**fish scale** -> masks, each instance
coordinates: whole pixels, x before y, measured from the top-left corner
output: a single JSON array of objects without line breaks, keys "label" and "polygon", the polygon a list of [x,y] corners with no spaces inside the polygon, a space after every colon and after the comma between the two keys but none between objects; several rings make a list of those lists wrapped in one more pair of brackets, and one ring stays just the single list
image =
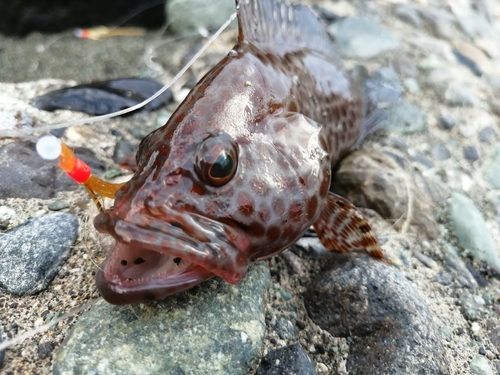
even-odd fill
[{"label": "fish scale", "polygon": [[[376,259],[384,258],[368,223],[350,203],[329,191],[332,167],[362,139],[363,129],[363,104],[357,88],[341,69],[331,41],[323,26],[307,6],[290,6],[271,0],[244,0],[237,2],[239,27],[238,43],[222,61],[201,79],[163,127],[153,132],[141,143],[137,156],[138,169],[133,178],[115,193],[115,206],[100,213],[93,222],[97,229],[114,237],[117,243],[97,274],[97,285],[104,298],[112,303],[123,304],[161,298],[188,289],[213,276],[218,276],[231,283],[237,283],[244,277],[250,263],[276,255],[297,241],[313,223],[321,241],[328,250],[348,251],[362,248]],[[181,258],[184,262],[182,268],[175,268]]]}]

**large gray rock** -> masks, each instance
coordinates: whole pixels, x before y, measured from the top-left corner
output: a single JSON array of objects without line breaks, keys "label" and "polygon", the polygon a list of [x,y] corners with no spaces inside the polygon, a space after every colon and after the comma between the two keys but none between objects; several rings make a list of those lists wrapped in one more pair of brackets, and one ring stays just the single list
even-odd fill
[{"label": "large gray rock", "polygon": [[305,296],[305,305],[312,320],[334,336],[349,337],[350,345],[346,367],[349,374],[449,374],[445,350],[432,317],[426,305],[407,279],[394,267],[365,256],[359,258],[351,253],[334,257],[324,270],[309,287]]},{"label": "large gray rock", "polygon": [[500,274],[500,254],[497,249],[483,217],[481,213],[472,200],[460,193],[454,192],[451,196],[448,207],[449,214],[452,228],[461,246],[470,252],[475,259],[486,262],[495,270]]},{"label": "large gray rock", "polygon": [[35,294],[46,288],[70,253],[70,248],[76,239],[78,232],[78,221],[75,216],[65,213],[59,213],[31,219],[20,225],[0,235],[0,289],[18,295]]},{"label": "large gray rock", "polygon": [[114,306],[104,302],[82,315],[59,350],[54,362],[53,372],[57,375],[82,374],[116,375],[123,374],[148,375],[163,374],[182,375],[195,374],[199,375],[224,374],[231,375],[246,374],[257,365],[265,331],[263,296],[270,283],[269,269],[264,262],[251,267],[247,276],[240,284],[232,286],[219,279],[213,279],[191,290],[154,303],[125,306]]}]

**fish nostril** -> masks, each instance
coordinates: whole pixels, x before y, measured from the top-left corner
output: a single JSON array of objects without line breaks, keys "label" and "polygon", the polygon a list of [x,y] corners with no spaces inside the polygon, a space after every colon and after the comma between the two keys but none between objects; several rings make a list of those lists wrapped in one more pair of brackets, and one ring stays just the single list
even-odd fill
[{"label": "fish nostril", "polygon": [[179,265],[182,259],[178,257],[176,258],[173,259],[173,260],[176,265]]},{"label": "fish nostril", "polygon": [[143,258],[139,257],[134,260],[134,264],[137,265],[144,263],[146,261]]},{"label": "fish nostril", "polygon": [[121,265],[123,266],[125,266],[129,263],[125,260],[121,260]]}]

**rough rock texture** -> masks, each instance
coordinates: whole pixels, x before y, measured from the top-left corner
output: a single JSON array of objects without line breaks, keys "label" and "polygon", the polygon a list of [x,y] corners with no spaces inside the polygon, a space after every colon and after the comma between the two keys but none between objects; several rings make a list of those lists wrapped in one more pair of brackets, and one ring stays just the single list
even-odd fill
[{"label": "rough rock texture", "polygon": [[34,294],[43,290],[57,273],[59,268],[69,255],[71,245],[75,242],[78,231],[78,220],[72,215],[65,213],[60,213],[31,219],[24,223],[0,235],[0,282],[0,289],[18,295]]},{"label": "rough rock texture", "polygon": [[316,375],[313,364],[304,349],[299,344],[295,344],[289,346],[271,351],[262,360],[257,370],[256,375],[280,375],[284,374],[291,375]]},{"label": "rough rock texture", "polygon": [[367,257],[340,256],[334,258],[325,269],[309,287],[305,299],[305,304],[313,321],[334,336],[349,337],[351,341],[346,367],[350,374],[372,374],[375,368],[377,373],[396,374],[449,374],[444,348],[432,317],[425,303],[404,276],[395,268]]},{"label": "rough rock texture", "polygon": [[269,268],[262,263],[252,267],[244,281],[233,287],[219,279],[212,280],[188,292],[168,298],[162,302],[125,306],[114,306],[104,302],[84,314],[79,320],[57,354],[54,364],[54,375],[61,375],[90,372],[97,369],[101,375],[112,374],[143,374],[147,375],[164,374],[197,374],[201,375],[222,374],[232,375],[243,374],[256,367],[265,330],[263,297],[269,285]]}]

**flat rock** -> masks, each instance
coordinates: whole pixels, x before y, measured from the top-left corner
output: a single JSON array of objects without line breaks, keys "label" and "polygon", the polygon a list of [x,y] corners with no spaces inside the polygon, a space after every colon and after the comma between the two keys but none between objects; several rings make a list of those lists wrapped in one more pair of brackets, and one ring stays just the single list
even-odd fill
[{"label": "flat rock", "polygon": [[269,268],[264,262],[252,266],[244,280],[239,284],[232,286],[219,279],[213,279],[191,290],[154,303],[125,306],[114,306],[104,302],[83,314],[68,336],[56,355],[53,373],[57,375],[80,373],[85,374],[98,371],[100,375],[113,374],[145,374],[149,375],[162,374],[225,374],[229,375],[246,374],[257,365],[266,327],[264,317],[264,295],[270,283]]},{"label": "flat rock", "polygon": [[[0,180],[0,199],[11,198],[34,198],[47,199],[53,197],[57,191],[65,191],[78,189],[78,185],[61,171],[57,166],[57,162],[49,162],[39,157],[32,142],[16,141],[0,147],[0,174],[2,177]],[[91,150],[83,148],[76,148],[75,155],[89,165],[95,174],[104,171],[104,164],[95,158]]]},{"label": "flat rock", "polygon": [[354,18],[347,18],[329,26],[328,30],[334,37],[339,51],[342,56],[347,58],[362,59],[371,59],[385,53],[394,51],[398,49],[400,45],[400,41],[398,37],[383,27],[369,20]]},{"label": "flat rock", "polygon": [[500,273],[500,255],[494,243],[485,221],[481,213],[472,200],[461,193],[453,192],[449,201],[448,208],[452,228],[461,246],[472,254],[475,259],[479,261],[484,261]]},{"label": "flat rock", "polygon": [[470,366],[470,370],[472,375],[494,375],[492,370],[489,364],[487,359],[483,356],[479,355],[471,361]]},{"label": "flat rock", "polygon": [[449,374],[445,350],[438,335],[438,329],[435,325],[426,305],[411,284],[396,268],[365,256],[360,257],[353,254],[343,254],[334,257],[308,288],[305,297],[305,305],[312,320],[334,336],[349,337],[350,344],[346,367],[349,373],[358,375],[378,373],[383,374]]},{"label": "flat rock", "polygon": [[500,189],[500,143],[494,143],[489,147],[487,159],[482,169],[483,178],[495,189]]},{"label": "flat rock", "polygon": [[316,373],[313,364],[305,351],[300,344],[294,344],[271,351],[263,358],[258,368],[256,375],[281,375],[285,374],[290,375],[315,375]]},{"label": "flat rock", "polygon": [[18,295],[36,294],[46,288],[50,282],[57,273],[59,268],[69,255],[71,246],[76,239],[78,232],[78,221],[75,216],[65,213],[58,213],[30,219],[24,223],[0,235],[0,282],[0,289]]},{"label": "flat rock", "polygon": [[405,103],[401,103],[390,108],[388,112],[388,118],[386,123],[384,129],[388,131],[400,134],[410,134],[423,132],[426,128],[426,121],[424,113],[417,107],[411,104]]}]

